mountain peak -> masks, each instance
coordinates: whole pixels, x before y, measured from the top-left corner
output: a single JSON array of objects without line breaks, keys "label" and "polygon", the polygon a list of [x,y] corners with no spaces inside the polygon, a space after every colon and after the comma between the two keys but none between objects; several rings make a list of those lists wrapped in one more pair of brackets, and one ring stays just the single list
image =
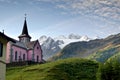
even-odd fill
[{"label": "mountain peak", "polygon": [[42,44],[47,40],[47,36],[44,35],[39,38],[39,42]]},{"label": "mountain peak", "polygon": [[68,35],[68,38],[71,39],[80,39],[82,37],[80,35],[71,33],[72,34]]},{"label": "mountain peak", "polygon": [[84,36],[83,36],[79,39],[82,41],[89,41],[91,39],[87,37],[89,36],[86,35]]}]

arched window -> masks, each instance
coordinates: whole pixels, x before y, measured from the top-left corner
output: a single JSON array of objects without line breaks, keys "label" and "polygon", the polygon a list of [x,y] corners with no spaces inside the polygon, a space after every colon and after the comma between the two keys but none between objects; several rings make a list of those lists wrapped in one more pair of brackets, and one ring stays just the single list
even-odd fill
[{"label": "arched window", "polygon": [[23,54],[23,61],[25,61],[25,54]]},{"label": "arched window", "polygon": [[37,62],[39,62],[39,56],[37,56]]},{"label": "arched window", "polygon": [[17,62],[17,55],[18,55],[16,50],[15,55],[15,59]]}]

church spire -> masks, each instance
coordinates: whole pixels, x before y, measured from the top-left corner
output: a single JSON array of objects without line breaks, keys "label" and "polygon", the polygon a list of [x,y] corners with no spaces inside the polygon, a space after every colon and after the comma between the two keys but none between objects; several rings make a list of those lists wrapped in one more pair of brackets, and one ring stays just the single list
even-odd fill
[{"label": "church spire", "polygon": [[23,27],[22,34],[23,35],[29,36],[27,26],[26,17],[25,19]]},{"label": "church spire", "polygon": [[27,23],[26,19],[26,15],[25,13],[25,18],[23,28],[22,33],[19,37],[20,41],[23,41],[25,42],[28,41],[26,42],[30,41],[31,38],[28,32]]}]

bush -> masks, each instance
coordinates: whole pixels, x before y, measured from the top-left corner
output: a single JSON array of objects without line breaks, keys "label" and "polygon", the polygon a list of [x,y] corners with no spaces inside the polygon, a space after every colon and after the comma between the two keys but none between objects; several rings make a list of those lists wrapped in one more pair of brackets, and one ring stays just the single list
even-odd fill
[{"label": "bush", "polygon": [[98,76],[98,80],[120,80],[120,63],[117,61],[107,61],[107,62],[100,66],[98,71],[98,75],[96,76]]}]

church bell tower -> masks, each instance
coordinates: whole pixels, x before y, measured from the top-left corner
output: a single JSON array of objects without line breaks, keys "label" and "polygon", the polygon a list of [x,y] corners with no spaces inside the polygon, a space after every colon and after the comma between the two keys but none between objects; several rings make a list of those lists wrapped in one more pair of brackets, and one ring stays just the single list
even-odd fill
[{"label": "church bell tower", "polygon": [[23,28],[22,33],[20,36],[18,36],[20,42],[26,43],[30,42],[31,37],[30,36],[28,32],[27,23],[26,18],[26,14],[25,17]]}]

